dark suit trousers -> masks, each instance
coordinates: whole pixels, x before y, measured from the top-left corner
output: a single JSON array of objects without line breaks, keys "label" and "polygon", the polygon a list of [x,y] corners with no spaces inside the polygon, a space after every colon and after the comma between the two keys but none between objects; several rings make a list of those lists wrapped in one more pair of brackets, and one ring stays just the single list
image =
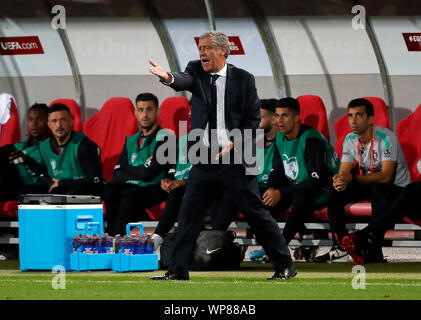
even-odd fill
[{"label": "dark suit trousers", "polygon": [[195,165],[190,173],[183,202],[181,208],[179,224],[174,252],[169,270],[184,275],[188,275],[188,269],[197,239],[201,230],[205,213],[217,189],[223,186],[242,213],[246,219],[257,240],[263,247],[268,256],[274,264],[275,270],[281,270],[292,265],[292,261],[289,250],[276,222],[265,207],[260,197],[257,184],[257,177],[245,174],[245,168],[241,165]]}]

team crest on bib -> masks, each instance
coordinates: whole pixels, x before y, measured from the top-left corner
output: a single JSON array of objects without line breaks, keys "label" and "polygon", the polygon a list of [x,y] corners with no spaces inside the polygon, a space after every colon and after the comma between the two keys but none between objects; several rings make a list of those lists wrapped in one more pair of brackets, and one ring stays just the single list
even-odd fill
[{"label": "team crest on bib", "polygon": [[285,173],[286,176],[293,180],[294,180],[297,178],[299,170],[297,159],[295,156],[294,156],[290,158],[285,154],[283,154],[283,162]]},{"label": "team crest on bib", "polygon": [[137,157],[137,154],[135,153],[133,153],[131,158],[131,162],[134,163]]},{"label": "team crest on bib", "polygon": [[51,160],[50,163],[53,171],[54,170],[56,169],[56,161],[55,160]]}]

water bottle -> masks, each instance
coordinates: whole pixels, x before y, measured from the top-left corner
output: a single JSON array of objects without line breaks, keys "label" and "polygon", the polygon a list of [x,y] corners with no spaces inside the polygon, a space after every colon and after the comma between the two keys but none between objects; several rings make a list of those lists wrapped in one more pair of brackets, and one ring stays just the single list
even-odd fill
[{"label": "water bottle", "polygon": [[101,237],[97,234],[94,234],[93,238],[92,239],[93,249],[93,253],[95,254],[102,253],[102,241]]},{"label": "water bottle", "polygon": [[152,234],[151,233],[147,233],[146,238],[144,253],[147,254],[153,254],[154,252],[154,242],[152,238]]},{"label": "water bottle", "polygon": [[114,253],[113,242],[114,239],[106,233],[103,234],[102,240],[101,253]]},{"label": "water bottle", "polygon": [[93,252],[93,237],[90,236],[86,234],[84,235],[83,236],[81,241],[82,245],[82,253],[88,254],[92,254]]},{"label": "water bottle", "polygon": [[82,234],[79,234],[75,236],[72,241],[73,251],[73,253],[76,253],[81,246],[82,245],[81,241],[82,237]]}]

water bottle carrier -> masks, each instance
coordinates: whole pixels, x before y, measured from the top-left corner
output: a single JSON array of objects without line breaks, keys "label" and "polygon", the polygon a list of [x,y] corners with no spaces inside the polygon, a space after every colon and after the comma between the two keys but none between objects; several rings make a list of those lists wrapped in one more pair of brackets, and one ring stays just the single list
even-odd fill
[{"label": "water bottle carrier", "polygon": [[[76,271],[107,270],[112,270],[118,272],[147,271],[158,270],[158,255],[153,253],[149,254],[128,254],[124,253],[124,248],[119,249],[119,252],[115,253],[82,253],[83,247],[79,247],[76,252],[70,254],[70,269]],[[130,237],[131,233],[130,228],[135,226],[139,227],[139,235],[143,235],[143,225],[139,223],[129,223],[126,228],[126,232]],[[88,222],[85,226],[86,230],[95,226],[99,227],[99,224],[94,222]]]},{"label": "water bottle carrier", "polygon": [[[152,271],[158,269],[158,255],[154,253],[148,254],[125,254],[122,250],[118,250],[120,251],[112,256],[112,270],[118,272],[146,271]],[[143,224],[139,223],[129,223],[126,227],[126,234],[130,236],[131,234],[130,228],[137,226],[140,228],[139,235],[143,235]]]}]

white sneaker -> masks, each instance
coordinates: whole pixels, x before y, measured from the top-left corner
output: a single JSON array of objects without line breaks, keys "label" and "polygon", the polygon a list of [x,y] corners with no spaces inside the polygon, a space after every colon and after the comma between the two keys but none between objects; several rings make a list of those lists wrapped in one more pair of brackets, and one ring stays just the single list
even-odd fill
[{"label": "white sneaker", "polygon": [[159,248],[163,242],[163,238],[161,236],[157,234],[153,234],[152,237],[152,239],[154,243],[154,251],[156,252]]},{"label": "white sneaker", "polygon": [[318,256],[314,258],[314,262],[318,263],[322,263],[327,262],[327,263],[338,262],[347,262],[349,261],[349,257],[348,253],[337,247],[332,247],[330,251],[325,254]]}]

